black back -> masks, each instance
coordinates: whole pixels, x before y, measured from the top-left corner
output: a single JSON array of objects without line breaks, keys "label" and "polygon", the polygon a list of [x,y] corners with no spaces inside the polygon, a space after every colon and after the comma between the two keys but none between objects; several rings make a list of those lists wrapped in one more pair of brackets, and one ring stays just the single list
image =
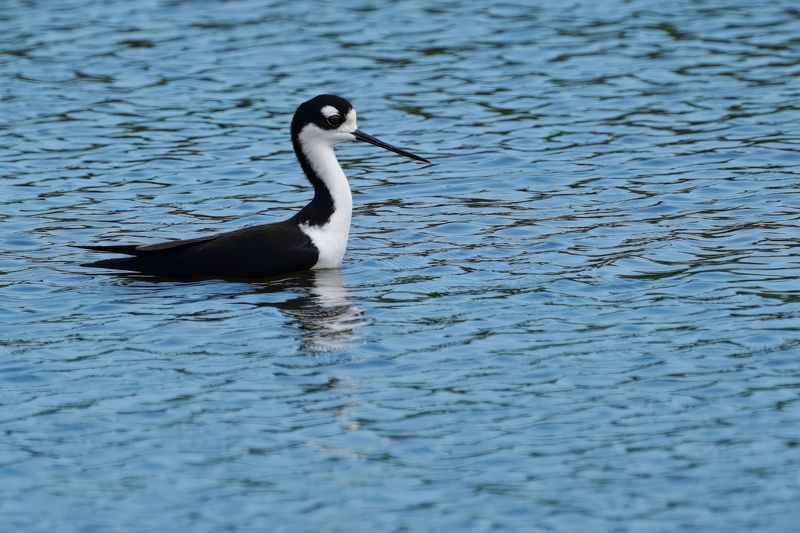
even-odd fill
[{"label": "black back", "polygon": [[279,223],[256,226],[205,238],[176,241],[147,246],[119,247],[104,247],[100,246],[86,247],[92,250],[131,254],[131,257],[98,261],[84,266],[125,270],[166,277],[260,278],[313,268],[318,259],[318,251],[309,238],[298,227],[294,220]]}]

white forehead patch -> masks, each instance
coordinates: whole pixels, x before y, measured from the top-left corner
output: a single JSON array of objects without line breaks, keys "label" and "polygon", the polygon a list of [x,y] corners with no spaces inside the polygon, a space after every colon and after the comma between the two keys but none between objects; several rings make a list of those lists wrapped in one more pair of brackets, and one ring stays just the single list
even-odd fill
[{"label": "white forehead patch", "polygon": [[357,129],[356,116],[356,110],[351,108],[346,117],[340,129],[348,132]]},{"label": "white forehead patch", "polygon": [[339,112],[335,107],[330,105],[325,105],[321,110],[322,115],[326,118],[330,117],[331,116],[339,114]]}]

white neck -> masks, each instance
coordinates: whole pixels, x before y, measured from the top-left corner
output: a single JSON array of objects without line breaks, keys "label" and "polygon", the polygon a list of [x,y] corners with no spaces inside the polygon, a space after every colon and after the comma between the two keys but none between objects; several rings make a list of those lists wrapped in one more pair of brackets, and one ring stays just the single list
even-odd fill
[{"label": "white neck", "polygon": [[319,251],[319,258],[313,269],[336,268],[340,266],[346,249],[352,212],[352,196],[348,181],[336,157],[333,145],[318,134],[322,131],[310,124],[301,133],[299,138],[302,150],[314,172],[322,181],[328,190],[333,201],[333,214],[323,226],[304,224],[300,226],[301,230],[309,236]]}]

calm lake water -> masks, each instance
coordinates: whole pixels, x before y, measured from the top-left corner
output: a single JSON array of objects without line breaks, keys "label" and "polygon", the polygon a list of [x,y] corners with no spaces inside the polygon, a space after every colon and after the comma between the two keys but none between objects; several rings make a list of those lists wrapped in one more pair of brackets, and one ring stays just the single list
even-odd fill
[{"label": "calm lake water", "polygon": [[[34,531],[284,531],[539,530],[570,531],[795,531],[800,513],[800,6],[795,1],[393,2],[11,0],[0,11],[0,250],[0,514],[5,529]],[[102,257],[70,246],[78,244],[145,242],[202,235],[287,218],[311,197],[288,140],[289,119],[299,102],[322,92],[341,94],[355,103],[363,130],[434,160],[429,167],[362,144],[337,149],[355,194],[350,247],[341,270],[299,274],[256,283],[158,281],[83,269],[80,263]]]}]

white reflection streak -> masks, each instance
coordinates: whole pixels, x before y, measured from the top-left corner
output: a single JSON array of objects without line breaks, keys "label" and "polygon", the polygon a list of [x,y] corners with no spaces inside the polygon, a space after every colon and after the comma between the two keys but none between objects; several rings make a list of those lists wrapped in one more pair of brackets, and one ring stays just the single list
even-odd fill
[{"label": "white reflection streak", "polygon": [[309,290],[309,305],[307,309],[297,311],[295,315],[302,323],[303,337],[302,342],[305,349],[315,352],[343,351],[355,345],[360,337],[356,330],[367,323],[363,316],[363,310],[349,303],[347,290],[344,286],[342,271],[337,268],[314,271],[314,284]]}]

